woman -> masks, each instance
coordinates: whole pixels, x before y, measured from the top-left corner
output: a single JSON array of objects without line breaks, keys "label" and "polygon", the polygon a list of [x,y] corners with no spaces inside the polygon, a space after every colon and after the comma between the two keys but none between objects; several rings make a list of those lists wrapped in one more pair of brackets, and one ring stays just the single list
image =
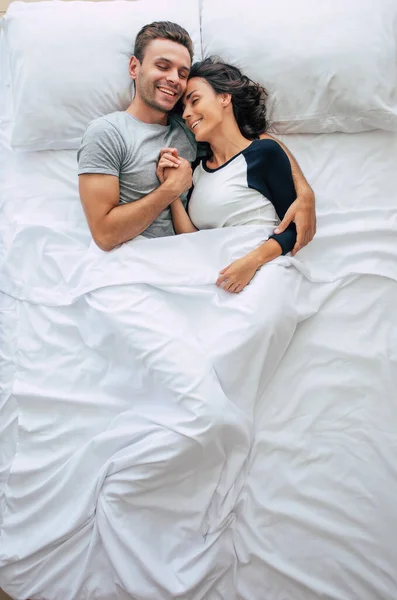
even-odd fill
[{"label": "woman", "polygon": [[[264,225],[271,234],[261,246],[235,261],[220,272],[217,284],[229,292],[240,293],[263,265],[292,250],[296,240],[296,228],[292,222],[283,233],[272,233],[296,197],[289,159],[279,144],[271,139],[258,139],[267,129],[266,110],[266,92],[264,88],[248,79],[235,67],[210,58],[192,66],[185,95],[183,117],[187,126],[194,134],[197,142],[207,142],[209,149],[206,157],[194,169],[193,182],[187,213],[180,198],[170,205],[176,234],[193,232],[203,229],[242,225]],[[175,152],[162,154],[158,167],[158,175],[161,181],[166,177],[166,168],[178,166],[182,161]]]}]

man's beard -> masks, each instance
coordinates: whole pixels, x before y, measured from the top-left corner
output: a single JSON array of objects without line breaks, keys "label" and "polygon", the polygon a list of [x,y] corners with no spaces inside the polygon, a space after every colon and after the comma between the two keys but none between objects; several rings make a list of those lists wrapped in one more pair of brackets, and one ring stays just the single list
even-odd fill
[{"label": "man's beard", "polygon": [[162,105],[157,101],[155,97],[157,88],[152,82],[142,81],[136,82],[136,94],[139,90],[139,95],[141,99],[148,107],[167,114],[174,108],[177,102],[177,99],[172,107],[167,107]]}]

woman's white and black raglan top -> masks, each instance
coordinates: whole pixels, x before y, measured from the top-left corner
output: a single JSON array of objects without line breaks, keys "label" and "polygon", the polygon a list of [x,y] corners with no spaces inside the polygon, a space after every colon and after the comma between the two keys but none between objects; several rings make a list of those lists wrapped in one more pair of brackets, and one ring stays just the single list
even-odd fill
[{"label": "woman's white and black raglan top", "polygon": [[[263,225],[274,229],[283,218],[296,196],[289,159],[279,144],[275,140],[263,139],[253,141],[248,147],[217,169],[211,169],[207,167],[204,160],[199,163],[193,173],[193,187],[191,191],[188,208],[189,215],[194,225],[199,229],[204,229],[244,225]],[[296,228],[292,222],[283,233],[269,235],[280,244],[283,254],[290,252],[294,247],[296,239]]]}]

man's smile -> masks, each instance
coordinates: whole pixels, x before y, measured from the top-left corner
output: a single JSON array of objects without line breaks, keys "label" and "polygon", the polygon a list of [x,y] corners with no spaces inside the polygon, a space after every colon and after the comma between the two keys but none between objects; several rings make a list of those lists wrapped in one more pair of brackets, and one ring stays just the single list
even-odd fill
[{"label": "man's smile", "polygon": [[177,93],[174,91],[172,89],[161,86],[159,86],[158,89],[162,92],[170,96],[170,97],[174,97],[177,96]]}]

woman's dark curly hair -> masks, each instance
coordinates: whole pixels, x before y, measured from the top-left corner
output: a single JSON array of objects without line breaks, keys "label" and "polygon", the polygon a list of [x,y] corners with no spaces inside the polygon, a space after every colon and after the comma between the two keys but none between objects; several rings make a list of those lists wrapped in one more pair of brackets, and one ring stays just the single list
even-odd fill
[{"label": "woman's dark curly hair", "polygon": [[231,100],[234,114],[239,128],[243,136],[251,140],[259,138],[260,134],[264,133],[268,127],[268,123],[266,117],[266,100],[268,95],[265,89],[259,84],[254,82],[244,75],[241,72],[237,67],[221,62],[217,57],[211,57],[199,62],[194,63],[189,74],[189,79],[196,77],[203,78],[209,83],[216,93],[224,93],[231,94]]}]

